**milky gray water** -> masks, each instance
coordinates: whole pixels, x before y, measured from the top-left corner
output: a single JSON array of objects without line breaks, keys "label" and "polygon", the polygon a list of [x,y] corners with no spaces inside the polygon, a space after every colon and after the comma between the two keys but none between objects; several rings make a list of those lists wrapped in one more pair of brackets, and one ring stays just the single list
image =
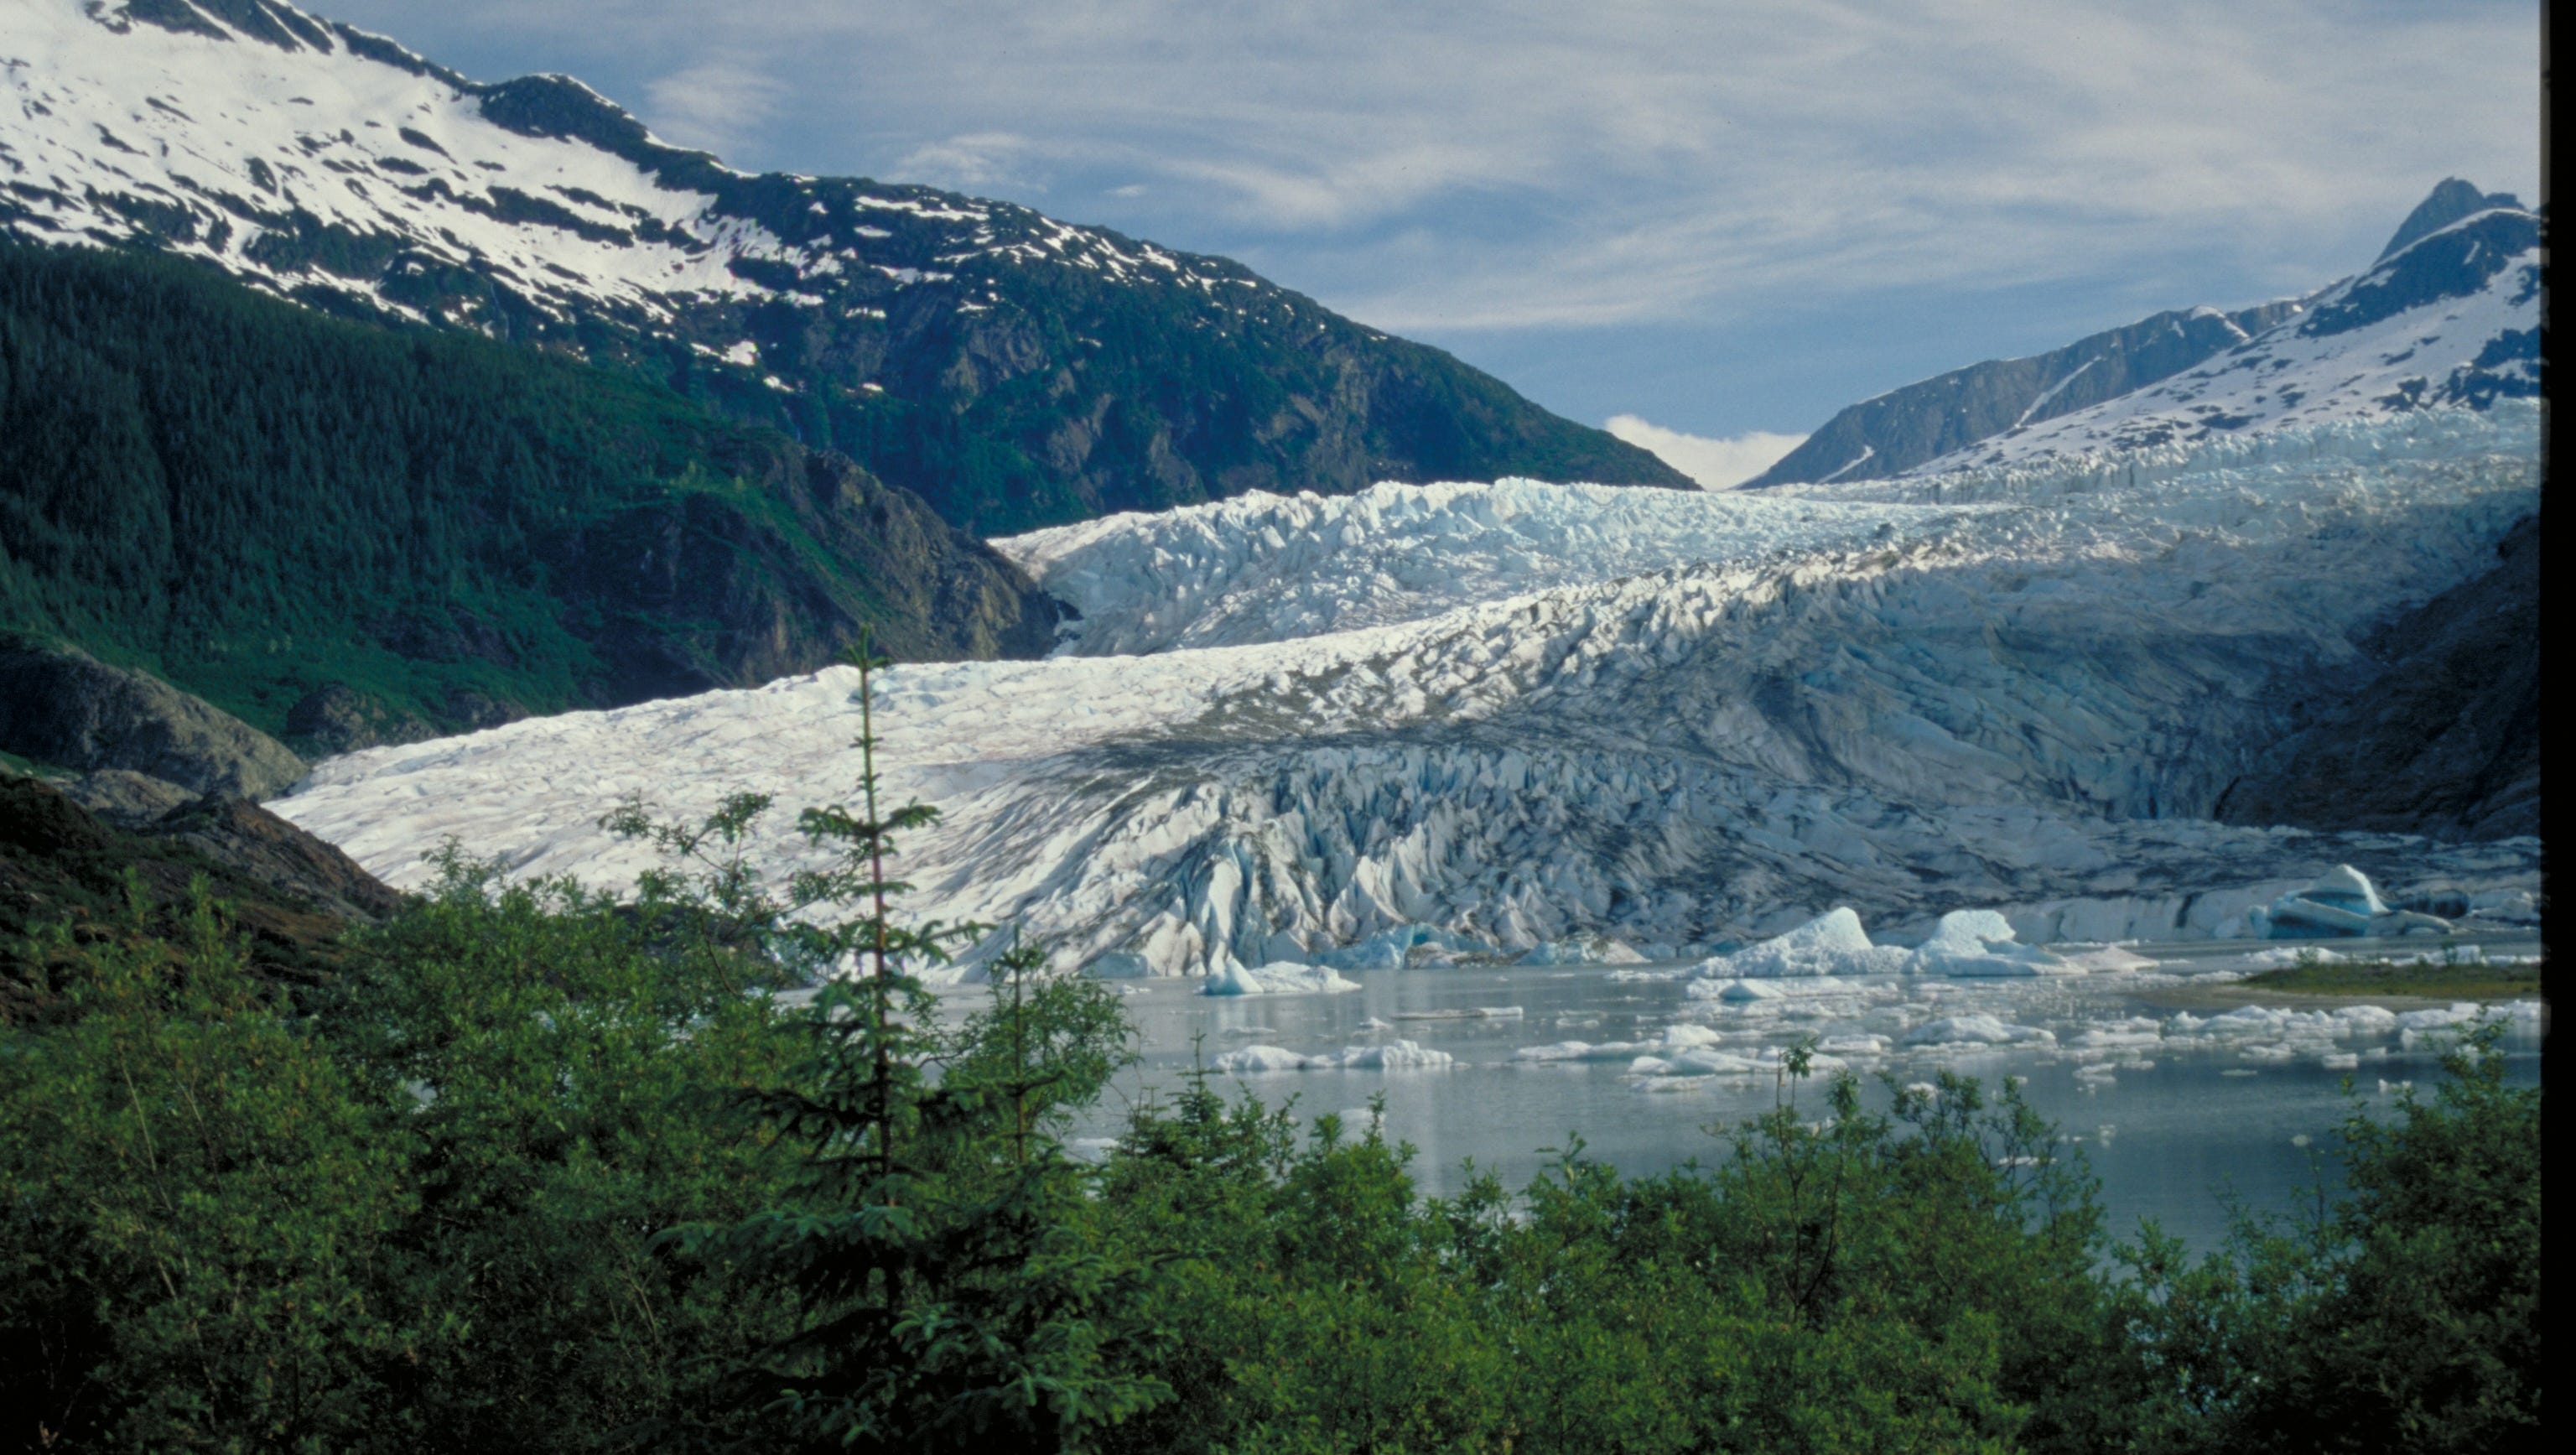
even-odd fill
[{"label": "milky gray water", "polygon": [[[2401,1082],[2430,1090],[2449,1031],[2336,1023],[2310,1008],[2300,1024],[2269,1011],[2223,1019],[2205,989],[2242,976],[2248,945],[2135,946],[2157,970],[2035,981],[1854,978],[1831,984],[1780,982],[1787,995],[1748,1006],[1689,999],[1683,981],[1604,967],[1425,968],[1361,973],[1356,993],[1226,997],[1199,995],[1196,980],[1131,982],[1125,1002],[1142,1032],[1142,1062],[1122,1079],[1084,1134],[1113,1134],[1128,1105],[1178,1089],[1194,1065],[1255,1044],[1312,1054],[1409,1041],[1455,1058],[1446,1069],[1261,1071],[1219,1075],[1217,1084],[1313,1115],[1364,1118],[1370,1097],[1384,1095],[1390,1135],[1416,1146],[1415,1176],[1425,1192],[1455,1192],[1467,1158],[1515,1187],[1528,1181],[1574,1133],[1591,1155],[1638,1174],[1725,1156],[1723,1132],[1772,1107],[1780,1082],[1774,1073],[1684,1077],[1631,1075],[1632,1056],[1532,1064],[1515,1053],[1558,1042],[1646,1043],[1677,1023],[1714,1031],[1731,1051],[1757,1055],[1808,1033],[1830,1038],[1882,1032],[1887,1051],[1846,1057],[1883,1105],[1878,1074],[1913,1083],[1946,1066],[1986,1080],[2025,1076],[2025,1095],[2098,1174],[2112,1232],[2128,1238],[2146,1216],[2201,1248],[2225,1235],[2230,1197],[2253,1209],[2285,1210],[2322,1176],[2332,1183],[2339,1127],[2356,1102],[2385,1116]],[[2052,1032],[2055,1046],[1922,1048],[1905,1045],[1908,1025],[1978,1012]],[[2511,1080],[2536,1083],[2542,1031],[2527,1003],[2503,1045]],[[2487,941],[2488,953],[2536,953],[2536,940]],[[1801,1089],[1802,1104],[1822,1105],[1822,1078]]]}]

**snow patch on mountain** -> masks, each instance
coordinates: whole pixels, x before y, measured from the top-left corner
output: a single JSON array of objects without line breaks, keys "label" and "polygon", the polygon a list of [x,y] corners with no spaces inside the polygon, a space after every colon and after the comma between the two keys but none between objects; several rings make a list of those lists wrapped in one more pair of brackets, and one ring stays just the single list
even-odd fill
[{"label": "snow patch on mountain", "polygon": [[[588,312],[648,328],[676,330],[730,358],[746,325],[720,305],[773,301],[864,317],[905,287],[952,281],[969,261],[1062,263],[1125,282],[1152,276],[1213,296],[1221,287],[1263,287],[1239,269],[1057,222],[1011,204],[969,202],[925,189],[788,175],[754,177],[661,141],[600,95],[566,75],[479,84],[376,36],[269,1],[209,9],[169,0],[144,17],[127,4],[69,0],[11,0],[0,64],[0,226],[39,242],[147,246],[201,258],[271,292],[351,298],[395,316],[506,331],[512,327],[489,298],[451,286],[462,272],[489,278],[529,307],[558,320]],[[967,291],[942,304],[966,308],[993,301]]]},{"label": "snow patch on mountain", "polygon": [[[664,186],[627,160],[578,140],[525,135],[487,119],[478,89],[423,63],[412,69],[356,49],[353,35],[317,26],[284,42],[161,28],[70,0],[16,0],[0,69],[11,94],[0,100],[0,162],[9,172],[20,231],[52,241],[116,244],[148,235],[285,293],[311,284],[359,294],[388,311],[418,317],[398,288],[402,274],[481,263],[542,307],[569,296],[666,317],[673,296],[758,298],[775,292],[733,271],[741,259],[805,262],[804,255],[758,225],[717,213],[711,194]],[[334,226],[402,258],[386,282],[341,259],[303,256],[302,235]]]},{"label": "snow patch on mountain", "polygon": [[[2537,406],[2508,400],[2489,413],[2442,410],[1964,474],[1711,496],[1528,485],[1382,486],[1352,500],[1266,497],[1073,527],[1003,544],[1086,610],[1069,650],[1042,662],[900,666],[882,677],[878,719],[893,793],[938,804],[946,817],[903,846],[918,913],[1016,923],[1059,964],[1170,974],[1319,962],[1364,942],[1508,955],[1595,936],[1709,953],[1851,903],[1900,936],[1954,908],[1997,908],[2022,941],[2247,934],[2250,912],[2337,862],[2358,865],[2399,897],[2430,883],[2473,894],[2535,888],[2538,847],[2225,827],[2198,818],[2282,723],[2282,685],[2346,668],[2367,625],[2467,578],[2537,497]],[[446,837],[528,872],[628,883],[648,859],[597,825],[629,793],[688,817],[748,788],[795,806],[849,791],[855,676],[838,669],[762,688],[561,717],[330,760],[277,809],[397,885],[417,885]],[[781,812],[756,851],[775,870],[812,862]]]}]

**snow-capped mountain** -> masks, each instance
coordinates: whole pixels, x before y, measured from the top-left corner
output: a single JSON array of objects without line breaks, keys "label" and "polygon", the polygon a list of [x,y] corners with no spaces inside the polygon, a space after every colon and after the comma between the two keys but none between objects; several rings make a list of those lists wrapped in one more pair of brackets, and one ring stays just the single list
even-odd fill
[{"label": "snow-capped mountain", "polygon": [[2541,219],[2514,199],[2447,178],[2404,220],[2370,270],[2302,297],[2227,310],[2205,307],[2163,313],[2041,355],[1969,365],[1846,408],[1751,485],[1889,477],[2338,418],[2366,418],[2445,402],[2481,407],[2496,398],[2537,395]]},{"label": "snow-capped mountain", "polygon": [[2188,370],[2093,406],[2010,431],[1916,467],[1923,474],[2328,421],[2373,418],[2442,404],[2484,408],[2497,399],[2538,396],[2540,388],[2541,221],[2534,213],[2494,207],[2413,240],[2359,276],[2314,298],[2300,313]]},{"label": "snow-capped mountain", "polygon": [[[2360,628],[2472,578],[2537,499],[2537,406],[2512,401],[2161,446],[2040,466],[1717,496],[1535,485],[1383,485],[1349,498],[1255,496],[997,542],[1085,617],[1054,659],[896,668],[878,711],[896,790],[940,805],[946,820],[905,846],[920,912],[1017,923],[1067,967],[1182,974],[1286,960],[1386,964],[1418,944],[1502,954],[1603,934],[1642,948],[1708,945],[1778,930],[1839,902],[1899,927],[1956,907],[2001,907],[2026,939],[2244,933],[2247,910],[2343,861],[2395,892],[2533,888],[2537,841],[2441,846],[2401,835],[2322,835],[2206,822],[2226,787],[2282,733],[2295,688],[2356,672]],[[851,674],[837,670],[745,691],[559,718],[334,760],[277,809],[402,885],[446,835],[528,871],[620,882],[646,861],[596,826],[627,792],[687,815],[747,787],[803,803],[850,780]],[[760,852],[782,868],[804,852],[781,825]]]},{"label": "snow-capped mountain", "polygon": [[[266,0],[0,0],[0,229],[32,241],[154,247],[202,259],[262,288],[336,310],[519,338],[630,368],[855,455],[971,528],[1213,498],[1252,488],[1355,489],[1377,479],[1505,472],[1687,486],[1650,454],[1547,413],[1448,356],[1363,328],[1232,263],[1058,222],[1021,206],[860,179],[745,173],[655,139],[638,121],[568,76],[477,83],[375,36]],[[1183,388],[1130,388],[1142,373]]]}]

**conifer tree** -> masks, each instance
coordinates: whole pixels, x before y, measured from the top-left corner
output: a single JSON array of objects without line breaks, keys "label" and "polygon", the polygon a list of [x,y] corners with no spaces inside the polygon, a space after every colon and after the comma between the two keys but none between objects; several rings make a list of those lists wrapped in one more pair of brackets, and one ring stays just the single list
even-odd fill
[{"label": "conifer tree", "polygon": [[874,675],[889,664],[863,644],[845,658],[858,671],[857,803],[805,809],[798,827],[834,854],[828,866],[795,875],[784,936],[800,964],[826,976],[809,1018],[814,1052],[791,1083],[755,1098],[775,1126],[809,1151],[798,1203],[690,1239],[792,1297],[800,1311],[796,1330],[736,1383],[770,1441],[833,1450],[1080,1449],[1093,1431],[1167,1396],[1157,1380],[1119,1372],[1117,1323],[1094,1315],[1134,1294],[1142,1272],[1102,1257],[1084,1235],[1081,1175],[1052,1142],[1039,1115],[1055,1086],[1094,1092],[1110,1059],[1096,1048],[1117,1018],[1033,1020],[1025,977],[1038,961],[1025,953],[1004,958],[1015,1002],[951,1038],[939,1034],[939,1008],[917,973],[984,929],[979,925],[900,922],[894,908],[909,886],[889,875],[899,835],[936,823],[935,810],[914,802],[888,809],[876,759]]}]

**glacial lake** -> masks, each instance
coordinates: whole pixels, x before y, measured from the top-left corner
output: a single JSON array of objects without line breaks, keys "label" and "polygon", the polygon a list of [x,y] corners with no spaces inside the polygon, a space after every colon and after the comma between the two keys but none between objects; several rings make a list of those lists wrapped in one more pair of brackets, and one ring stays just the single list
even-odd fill
[{"label": "glacial lake", "polygon": [[[1110,1137],[1140,1097],[1170,1098],[1197,1065],[1255,1045],[1320,1056],[1408,1041],[1454,1059],[1439,1069],[1250,1070],[1218,1073],[1218,1088],[1362,1124],[1371,1097],[1384,1095],[1389,1137],[1414,1144],[1416,1184],[1430,1194],[1456,1191],[1466,1158],[1518,1189],[1576,1132],[1590,1155],[1637,1174],[1726,1156],[1725,1132],[1773,1107],[1777,1073],[1635,1076],[1628,1045],[1647,1055],[1675,1024],[1738,1055],[1760,1056],[1805,1034],[1855,1047],[1876,1034],[1886,1049],[1841,1056],[1883,1107],[1879,1073],[1918,1083],[1944,1067],[1982,1078],[2023,1077],[2026,1096],[2100,1178],[2109,1231],[2128,1240],[2145,1216],[2203,1249],[2224,1239],[2231,1197],[2254,1209],[2285,1210],[2321,1177],[2336,1183],[2339,1128],[2354,1101],[2387,1115],[2403,1082],[2426,1092],[2441,1078],[2439,1059],[2454,1013],[2406,1001],[2414,1028],[2314,998],[2282,997],[2235,1015],[2245,993],[2225,990],[2269,944],[2195,942],[2129,946],[2156,968],[2034,980],[1856,977],[1768,982],[1783,993],[1743,1005],[1691,997],[1671,966],[1447,967],[1352,973],[1357,992],[1223,997],[1200,994],[1198,980],[1125,981],[1126,1004],[1142,1032],[1142,1061],[1119,1081],[1080,1136]],[[2055,1045],[1980,1046],[1907,1044],[1940,1018],[1982,1015],[2052,1033]],[[2542,1029],[2534,1004],[2524,1001],[2502,1046],[2513,1082],[2537,1083]],[[2536,936],[2483,936],[2488,955],[2537,955]],[[1601,1059],[1528,1060],[1522,1051],[1587,1042]],[[1823,1076],[1800,1088],[1800,1106],[1822,1108]]]}]

